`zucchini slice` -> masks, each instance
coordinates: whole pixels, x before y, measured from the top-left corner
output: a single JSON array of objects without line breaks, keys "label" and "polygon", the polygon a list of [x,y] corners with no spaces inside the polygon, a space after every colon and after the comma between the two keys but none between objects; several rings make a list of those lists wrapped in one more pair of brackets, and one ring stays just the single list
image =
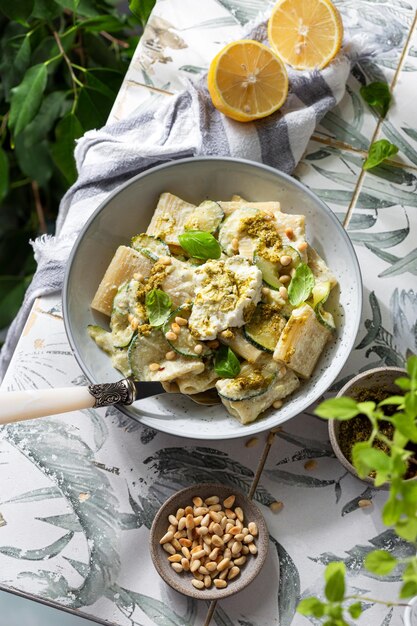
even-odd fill
[{"label": "zucchini slice", "polygon": [[262,273],[262,278],[265,283],[271,288],[277,290],[284,284],[279,281],[279,271],[280,265],[267,260],[261,257],[255,256],[255,263]]},{"label": "zucchini slice", "polygon": [[239,239],[241,221],[246,218],[256,216],[259,212],[259,210],[254,208],[242,207],[235,211],[225,219],[220,228],[218,240],[223,251],[230,256],[236,254],[236,250],[232,244],[233,240]]},{"label": "zucchini slice", "polygon": [[[173,360],[166,360],[166,354],[171,348],[160,329],[154,329],[148,334],[136,335],[130,345],[128,350],[129,360],[133,376],[135,380],[143,381],[166,382],[171,381],[180,376],[186,376],[189,374],[198,374],[204,371],[204,363],[200,360],[194,360],[179,356]],[[150,364],[159,364],[159,369],[154,371],[149,368]]]},{"label": "zucchini slice", "polygon": [[221,379],[215,384],[219,394],[222,398],[235,402],[246,400],[259,396],[266,393],[276,378],[279,367],[270,357],[266,356],[254,363],[243,363],[239,374],[235,379]]},{"label": "zucchini slice", "polygon": [[113,309],[111,314],[110,327],[112,331],[112,335],[114,347],[121,348],[128,346],[135,332],[130,323],[129,318],[129,314],[133,315],[138,320],[138,324],[144,323],[146,319],[144,315],[144,309],[137,300],[137,292],[140,284],[137,280],[133,279],[124,283],[119,287],[113,302]]},{"label": "zucchini slice", "polygon": [[244,327],[244,332],[247,339],[257,347],[267,352],[273,353],[279,338],[286,323],[286,319],[281,315],[278,309],[266,304],[259,303],[251,319]]},{"label": "zucchini slice", "polygon": [[[210,355],[211,351],[208,346],[194,338],[191,333],[189,327],[184,325],[185,326],[180,326],[180,331],[177,335],[177,339],[174,340],[166,339],[167,341],[174,351],[186,357],[197,358]],[[164,335],[172,330],[171,325],[175,322],[175,318],[178,317],[188,320],[191,314],[192,306],[187,304],[179,307],[172,313],[163,327],[163,331]],[[194,349],[198,345],[202,345],[203,349],[201,353],[197,354]]]},{"label": "zucchini slice", "polygon": [[168,245],[160,239],[151,235],[142,233],[133,237],[131,243],[132,248],[139,252],[151,260],[156,261],[162,256],[170,256],[170,251]]},{"label": "zucchini slice", "polygon": [[211,233],[215,233],[218,229],[224,217],[224,213],[220,205],[216,201],[208,200],[201,203],[196,209],[188,218],[184,225],[185,231],[192,230],[204,231]]},{"label": "zucchini slice", "polygon": [[127,350],[115,347],[113,342],[113,338],[112,334],[101,327],[97,325],[89,325],[87,328],[90,336],[102,350],[110,356],[113,367],[122,373],[126,377],[130,376],[132,372],[131,371]]}]

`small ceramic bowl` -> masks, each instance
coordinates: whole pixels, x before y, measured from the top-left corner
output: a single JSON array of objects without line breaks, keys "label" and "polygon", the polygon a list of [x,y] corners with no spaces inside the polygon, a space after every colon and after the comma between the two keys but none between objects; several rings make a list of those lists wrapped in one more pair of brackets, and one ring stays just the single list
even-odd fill
[{"label": "small ceramic bowl", "polygon": [[[269,535],[265,520],[258,508],[247,496],[238,490],[221,484],[211,483],[203,483],[188,487],[176,493],[167,500],[159,510],[155,517],[151,528],[150,539],[150,551],[153,562],[159,574],[167,584],[177,591],[187,596],[203,600],[219,600],[232,595],[242,590],[253,581],[260,571],[266,559],[269,541]],[[235,495],[236,499],[233,508],[240,507],[244,514],[244,523],[255,522],[258,528],[258,536],[254,539],[258,550],[256,555],[249,554],[246,562],[241,568],[240,574],[228,583],[227,587],[219,589],[213,586],[209,589],[196,589],[191,583],[193,575],[189,572],[176,573],[168,560],[169,555],[162,547],[160,540],[167,531],[169,525],[168,516],[176,513],[179,508],[184,508],[189,505],[193,506],[192,500],[196,495],[204,499],[214,495],[220,497],[220,505],[229,495]]]},{"label": "small ceramic bowl", "polygon": [[[405,374],[404,369],[393,367],[387,367],[383,368],[377,368],[366,371],[352,378],[338,393],[336,397],[347,396],[356,400],[363,399],[367,390],[378,390],[383,388],[387,395],[401,394],[401,390],[395,384],[396,379]],[[341,422],[340,421],[331,419],[328,423],[330,440],[334,453],[340,462],[350,473],[359,479],[356,469],[345,457],[339,445],[339,440],[338,440]],[[371,477],[367,477],[361,480],[369,484],[374,485],[374,481]]]}]

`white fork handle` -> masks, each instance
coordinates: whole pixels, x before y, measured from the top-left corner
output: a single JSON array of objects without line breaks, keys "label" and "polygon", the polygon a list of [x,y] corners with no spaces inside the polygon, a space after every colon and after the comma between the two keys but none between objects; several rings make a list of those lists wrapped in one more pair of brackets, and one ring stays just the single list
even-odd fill
[{"label": "white fork handle", "polygon": [[56,414],[77,410],[91,408],[94,406],[96,399],[89,391],[88,387],[83,387],[75,386],[75,387],[51,389],[40,389],[21,391],[0,393],[0,425],[15,422]]}]

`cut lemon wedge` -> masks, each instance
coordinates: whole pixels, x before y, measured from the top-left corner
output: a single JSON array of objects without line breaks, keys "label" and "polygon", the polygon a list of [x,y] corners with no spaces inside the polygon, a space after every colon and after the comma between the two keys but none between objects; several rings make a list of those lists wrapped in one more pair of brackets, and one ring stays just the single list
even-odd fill
[{"label": "cut lemon wedge", "polygon": [[227,116],[242,122],[249,122],[269,115],[281,107],[287,97],[288,89],[288,79],[286,69],[280,58],[266,46],[256,41],[248,40],[241,40],[229,44],[218,53],[211,63],[208,74],[208,88],[214,106]]},{"label": "cut lemon wedge", "polygon": [[282,59],[286,63],[296,69],[304,69],[323,68],[335,57],[341,47],[343,35],[343,25],[339,12],[329,0],[281,0],[275,5],[268,23],[268,36],[271,47]]}]

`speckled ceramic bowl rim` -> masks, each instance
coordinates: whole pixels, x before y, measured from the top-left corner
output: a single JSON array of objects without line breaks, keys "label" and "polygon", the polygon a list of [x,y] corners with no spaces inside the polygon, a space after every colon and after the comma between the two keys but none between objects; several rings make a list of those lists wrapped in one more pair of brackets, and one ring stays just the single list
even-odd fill
[{"label": "speckled ceramic bowl rim", "polygon": [[[149,548],[153,564],[161,577],[171,588],[187,596],[202,600],[220,600],[240,592],[254,580],[261,570],[265,562],[268,553],[269,533],[266,522],[260,510],[253,501],[248,499],[247,495],[239,489],[224,484],[214,483],[201,483],[184,488],[167,499],[155,515],[150,531],[149,540]],[[258,549],[255,563],[250,576],[245,576],[245,569],[242,569],[240,577],[235,579],[229,586],[223,589],[205,589],[201,591],[191,586],[191,578],[189,588],[186,593],[183,586],[172,584],[176,576],[181,576],[173,571],[172,580],[166,576],[159,564],[156,551],[161,549],[159,542],[155,537],[155,530],[161,517],[166,516],[174,510],[176,501],[186,495],[195,496],[202,488],[207,489],[214,495],[219,488],[227,490],[244,498],[257,512],[258,538],[256,542]]]},{"label": "speckled ceramic bowl rim", "polygon": [[[363,303],[362,278],[358,260],[352,243],[347,233],[336,216],[326,204],[311,190],[296,179],[289,175],[265,164],[239,158],[207,156],[208,157],[193,157],[175,160],[149,169],[133,177],[118,187],[100,204],[87,221],[79,234],[70,254],[66,268],[63,286],[63,311],[64,325],[70,347],[81,369],[92,384],[101,382],[84,362],[77,349],[69,313],[68,288],[70,280],[72,262],[77,253],[78,247],[90,225],[114,198],[125,188],[148,176],[154,175],[168,168],[173,168],[196,162],[203,162],[236,163],[260,169],[272,174],[276,177],[285,180],[313,199],[316,203],[320,205],[344,240],[349,251],[352,264],[351,270],[354,274],[358,288],[357,296],[359,305],[356,310],[356,318],[353,325],[354,331],[347,339],[343,358],[339,359],[337,366],[332,368],[327,387],[331,386],[346,362],[353,348],[359,328]],[[193,434],[193,438],[205,440],[218,440],[239,438],[258,433],[273,427],[273,423],[266,424],[260,419],[255,429],[252,423],[249,432],[243,425],[241,430],[231,433],[225,437],[220,428],[217,432],[210,433],[208,438],[204,432],[200,437],[198,432]],[[318,399],[327,390],[317,383],[308,393],[308,402],[292,416],[286,418],[285,422],[299,414]],[[161,430],[166,433],[182,437],[188,437],[187,433],[179,432],[167,422]],[[118,404],[117,408],[132,419],[139,419],[131,414],[128,407]],[[277,425],[283,422],[279,419]]]},{"label": "speckled ceramic bowl rim", "polygon": [[[355,468],[343,454],[340,448],[336,432],[336,420],[330,419],[328,423],[329,437],[334,453],[342,465],[353,475],[360,480],[374,486],[374,479],[367,477],[363,478],[359,478],[358,474]],[[388,372],[397,373],[399,376],[406,373],[403,368],[393,367],[379,367],[364,371],[354,377],[343,386],[336,396],[336,397],[340,397],[344,395],[354,386],[366,378]],[[385,484],[379,487],[385,489],[389,486]]]}]

